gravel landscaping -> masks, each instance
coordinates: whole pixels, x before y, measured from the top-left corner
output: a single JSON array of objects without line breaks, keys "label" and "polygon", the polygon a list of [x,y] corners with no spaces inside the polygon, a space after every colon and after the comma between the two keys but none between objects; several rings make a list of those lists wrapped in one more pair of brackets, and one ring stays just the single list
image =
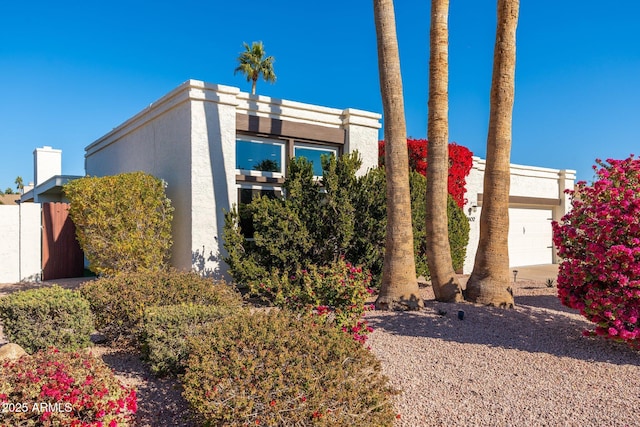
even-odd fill
[{"label": "gravel landscaping", "polygon": [[[373,353],[381,360],[384,372],[401,392],[394,398],[399,416],[395,426],[640,426],[640,353],[623,345],[597,338],[584,337],[581,332],[593,326],[577,313],[561,305],[555,295],[555,290],[538,281],[518,280],[514,287],[517,308],[510,310],[495,309],[467,304],[454,305],[435,302],[430,287],[422,288],[426,308],[419,312],[369,312],[366,317],[374,330],[368,342]],[[188,419],[188,408],[181,396],[181,387],[174,379],[156,379],[135,354],[97,346],[92,351],[114,369],[121,380],[138,388],[139,408],[137,419],[139,426],[192,426]],[[458,320],[458,310],[464,310],[464,320]],[[4,342],[0,332],[0,344]]]}]

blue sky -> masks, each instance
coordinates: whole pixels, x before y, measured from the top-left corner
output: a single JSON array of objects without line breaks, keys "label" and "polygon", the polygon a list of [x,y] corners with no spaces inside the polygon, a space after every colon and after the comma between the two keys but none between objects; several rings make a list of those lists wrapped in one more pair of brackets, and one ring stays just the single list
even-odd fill
[{"label": "blue sky", "polygon": [[[267,53],[276,57],[275,68],[278,80],[274,85],[258,82],[258,94],[339,108],[351,107],[381,113],[372,1],[326,0],[322,2],[277,1],[147,1],[131,0],[93,1],[7,0],[0,3],[0,189],[11,185],[18,174],[27,182],[33,180],[33,149],[47,144],[63,150],[63,174],[84,174],[84,147],[189,78],[250,89],[243,76],[232,74],[243,42],[263,40]],[[577,170],[579,179],[591,180],[594,158],[623,158],[632,153],[640,154],[640,69],[640,2],[626,0],[608,3],[606,7],[594,0],[522,1],[519,24],[512,157],[513,163]],[[485,157],[495,20],[495,0],[451,1],[450,20],[450,139],[470,148],[477,155]],[[429,15],[430,1],[395,1],[403,77],[408,136],[426,137]]]}]

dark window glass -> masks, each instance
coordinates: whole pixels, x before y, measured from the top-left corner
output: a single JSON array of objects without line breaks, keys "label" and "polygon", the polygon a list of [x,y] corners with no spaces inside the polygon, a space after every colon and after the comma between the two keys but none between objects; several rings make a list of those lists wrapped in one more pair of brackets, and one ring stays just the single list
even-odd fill
[{"label": "dark window glass", "polygon": [[260,142],[238,139],[236,142],[236,168],[243,170],[252,170],[266,172],[272,172],[283,173],[282,157],[283,149],[283,144],[279,143],[264,142]]},{"label": "dark window glass", "polygon": [[281,193],[280,189],[256,189],[240,188],[238,191],[238,204],[239,222],[240,228],[245,238],[253,238],[255,230],[253,224],[251,214],[247,206],[255,197],[264,196],[273,199],[280,197]]}]

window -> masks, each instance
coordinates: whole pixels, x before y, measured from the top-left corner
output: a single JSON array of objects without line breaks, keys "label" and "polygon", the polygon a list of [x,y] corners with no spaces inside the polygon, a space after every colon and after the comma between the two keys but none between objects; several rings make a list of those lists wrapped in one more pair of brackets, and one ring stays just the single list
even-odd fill
[{"label": "window", "polygon": [[315,146],[308,144],[301,144],[297,143],[294,147],[294,157],[303,157],[310,161],[313,165],[313,170],[314,176],[322,176],[323,174],[321,156],[337,156],[337,150],[338,149],[326,146]]},{"label": "window", "polygon": [[236,169],[250,175],[256,175],[275,176],[284,174],[284,143],[278,141],[246,137],[248,138],[238,138],[236,141]]}]

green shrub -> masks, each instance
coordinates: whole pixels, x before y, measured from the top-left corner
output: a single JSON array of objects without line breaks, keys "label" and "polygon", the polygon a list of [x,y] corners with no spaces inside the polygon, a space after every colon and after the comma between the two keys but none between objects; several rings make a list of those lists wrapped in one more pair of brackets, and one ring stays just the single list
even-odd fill
[{"label": "green shrub", "polygon": [[52,346],[65,350],[73,350],[90,346],[90,335],[94,329],[93,320],[88,301],[75,292],[55,286],[12,293],[0,299],[0,321],[3,326],[3,330],[8,340],[21,346],[30,354],[42,349]]},{"label": "green shrub", "polygon": [[335,328],[325,325],[314,323],[314,318],[296,316],[287,311],[272,311],[268,313],[260,312],[253,313],[243,312],[227,317],[210,325],[203,334],[190,341],[191,351],[183,381],[185,397],[200,418],[200,424],[209,426],[272,425],[363,426],[391,426],[395,417],[390,397],[393,392],[380,372],[380,364],[370,352]]},{"label": "green shrub", "polygon": [[144,309],[151,306],[160,306],[187,303],[239,307],[242,303],[242,298],[231,286],[222,281],[215,281],[202,277],[195,273],[181,272],[171,270],[167,271],[125,273],[112,277],[105,277],[82,285],[80,291],[90,304],[96,320],[96,327],[108,340],[120,345],[139,345]]},{"label": "green shrub", "polygon": [[[430,275],[427,263],[426,252],[426,248],[428,237],[426,233],[426,178],[422,175],[416,172],[411,172],[410,177],[412,208],[412,215],[414,242],[414,249],[416,256],[416,268],[418,275],[422,275],[426,277]],[[469,237],[470,228],[468,219],[464,213],[463,209],[458,206],[453,197],[449,193],[447,206],[448,224],[448,233],[453,267],[455,271],[461,270],[464,264]]]},{"label": "green shrub", "polygon": [[229,307],[201,305],[186,303],[185,304],[164,306],[155,306],[145,309],[143,323],[143,353],[150,365],[151,371],[157,375],[174,374],[183,373],[189,352],[187,343],[188,339],[199,334],[203,326],[239,310],[237,307]]},{"label": "green shrub", "polygon": [[350,328],[356,325],[363,313],[366,300],[369,295],[368,288],[371,278],[368,272],[341,259],[329,266],[317,267],[312,265],[307,269],[299,270],[292,274],[272,272],[271,276],[260,281],[250,281],[250,293],[259,296],[276,306],[298,312],[309,313],[320,310],[330,312],[335,319],[337,326]]},{"label": "green shrub", "polygon": [[163,269],[166,265],[170,255],[171,243],[171,225],[173,209],[164,191],[165,183],[161,180],[142,172],[136,172],[104,177],[87,177],[71,181],[64,186],[64,193],[70,201],[70,214],[76,227],[77,238],[90,264],[91,270],[98,274],[111,275],[123,272]]},{"label": "green shrub", "polygon": [[132,415],[137,411],[137,399],[135,389],[123,386],[115,377],[112,370],[100,360],[86,353],[74,353],[60,352],[53,348],[13,361],[6,361],[0,365],[0,402],[4,410],[0,414],[0,425],[7,426],[130,426],[134,425]]},{"label": "green shrub", "polygon": [[[323,164],[324,174],[320,184],[314,180],[311,164],[304,159],[294,159],[290,164],[284,186],[286,198],[278,199],[259,197],[242,208],[242,214],[250,218],[253,226],[253,239],[247,241],[239,224],[239,215],[235,210],[225,215],[224,244],[228,254],[224,261],[230,266],[229,271],[236,282],[248,286],[250,282],[267,280],[275,272],[291,274],[314,265],[321,266],[329,265],[342,257],[354,264],[361,265],[372,273],[372,287],[378,287],[383,268],[386,222],[385,169],[381,168],[369,170],[367,174],[357,178],[355,174],[361,164],[356,154],[326,160]],[[414,244],[417,274],[429,277],[426,257],[426,178],[415,171],[410,174]],[[459,270],[463,267],[469,235],[468,218],[450,195],[448,204],[449,236],[454,269]]]}]

